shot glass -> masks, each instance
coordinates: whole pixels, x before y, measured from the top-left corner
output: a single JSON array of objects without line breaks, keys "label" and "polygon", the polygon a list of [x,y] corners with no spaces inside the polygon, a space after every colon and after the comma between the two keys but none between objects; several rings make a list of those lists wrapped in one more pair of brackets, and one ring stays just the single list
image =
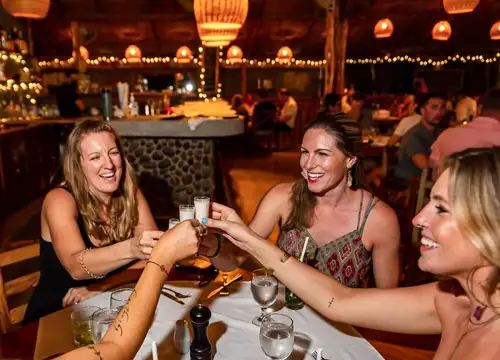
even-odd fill
[{"label": "shot glass", "polygon": [[180,220],[176,218],[173,218],[169,219],[169,224],[168,228],[169,230],[173,228],[175,226],[180,222]]},{"label": "shot glass", "polygon": [[186,220],[193,219],[195,218],[195,206],[193,205],[180,205],[179,208],[179,221],[182,222]]},{"label": "shot glass", "polygon": [[195,197],[194,199],[195,213],[195,217],[200,223],[203,218],[209,218],[210,198],[208,197],[201,196],[199,197]]}]

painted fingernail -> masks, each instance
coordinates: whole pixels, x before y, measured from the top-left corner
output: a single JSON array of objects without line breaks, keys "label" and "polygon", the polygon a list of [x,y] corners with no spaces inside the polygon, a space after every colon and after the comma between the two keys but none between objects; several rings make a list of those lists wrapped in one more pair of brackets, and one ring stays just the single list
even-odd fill
[{"label": "painted fingernail", "polygon": [[208,218],[204,218],[206,217],[202,218],[202,223],[204,224],[208,224]]}]

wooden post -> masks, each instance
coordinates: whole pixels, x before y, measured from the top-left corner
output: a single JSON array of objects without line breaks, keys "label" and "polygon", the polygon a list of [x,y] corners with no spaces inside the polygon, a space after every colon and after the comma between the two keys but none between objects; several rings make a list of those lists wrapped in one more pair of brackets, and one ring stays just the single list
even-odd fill
[{"label": "wooden post", "polygon": [[220,57],[219,52],[220,54],[221,49],[217,49],[216,53],[215,66],[215,81],[214,88],[217,89],[219,88],[220,78],[220,68],[219,61]]},{"label": "wooden post", "polygon": [[348,23],[347,19],[340,20],[340,17],[338,23],[338,31],[336,31],[337,38],[336,45],[336,52],[335,59],[336,57],[335,76],[335,90],[337,94],[342,94],[345,88],[345,73],[346,51],[347,45],[348,27]]},{"label": "wooden post", "polygon": [[327,62],[325,66],[324,83],[324,94],[331,93],[333,90],[334,81],[335,65],[335,16],[334,11],[338,1],[330,0],[329,6],[327,11],[326,28],[326,34],[325,53],[324,55]]},{"label": "wooden post", "polygon": [[241,69],[241,92],[242,94],[246,94],[247,92],[247,68],[246,64],[242,64]]},{"label": "wooden post", "polygon": [[79,29],[78,24],[76,21],[72,21],[71,24],[72,40],[73,50],[75,54],[75,65],[76,67],[80,73],[84,73],[85,71],[85,61],[81,58],[80,49],[81,42]]}]

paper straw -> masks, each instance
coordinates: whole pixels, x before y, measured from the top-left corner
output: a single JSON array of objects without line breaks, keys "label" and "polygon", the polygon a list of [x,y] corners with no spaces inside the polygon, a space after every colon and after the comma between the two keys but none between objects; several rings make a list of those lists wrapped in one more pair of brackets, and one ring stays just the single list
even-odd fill
[{"label": "paper straw", "polygon": [[156,341],[153,341],[151,347],[152,345],[152,356],[153,360],[158,360],[158,354],[157,345]]},{"label": "paper straw", "polygon": [[304,245],[300,258],[300,262],[303,262],[306,250],[308,245],[309,239],[309,237],[306,237]]}]

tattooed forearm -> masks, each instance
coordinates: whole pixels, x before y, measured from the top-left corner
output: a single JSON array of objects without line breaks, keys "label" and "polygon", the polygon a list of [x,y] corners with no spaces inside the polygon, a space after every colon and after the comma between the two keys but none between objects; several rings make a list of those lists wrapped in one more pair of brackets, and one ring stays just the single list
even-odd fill
[{"label": "tattooed forearm", "polygon": [[331,300],[329,303],[328,308],[330,308],[334,301],[334,300],[333,296]]},{"label": "tattooed forearm", "polygon": [[104,360],[102,356],[101,355],[100,351],[93,346],[89,346],[88,348],[92,350],[97,357],[98,355],[99,360]]},{"label": "tattooed forearm", "polygon": [[128,321],[129,319],[129,305],[131,300],[137,296],[136,290],[134,289],[130,296],[128,300],[122,308],[116,319],[114,323],[114,326],[115,330],[119,331],[121,337],[123,334],[123,329],[122,324]]}]

